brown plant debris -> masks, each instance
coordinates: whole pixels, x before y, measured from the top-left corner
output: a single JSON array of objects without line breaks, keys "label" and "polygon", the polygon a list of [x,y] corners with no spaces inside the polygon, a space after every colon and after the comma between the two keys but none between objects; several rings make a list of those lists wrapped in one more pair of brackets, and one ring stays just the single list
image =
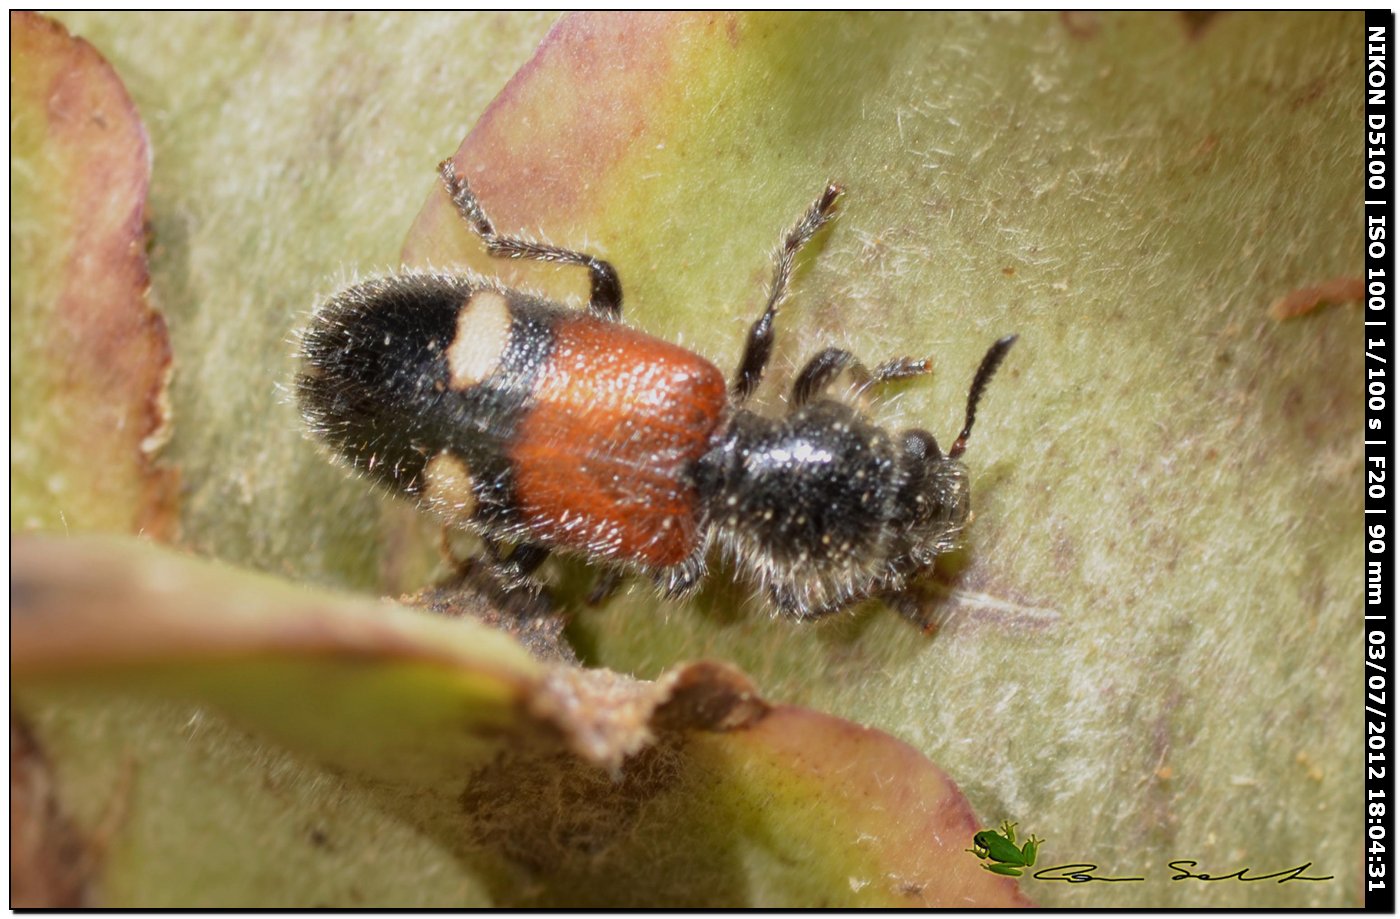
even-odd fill
[{"label": "brown plant debris", "polygon": [[1331,278],[1315,285],[1295,289],[1274,300],[1270,307],[1270,315],[1276,320],[1282,321],[1304,315],[1324,305],[1358,302],[1365,297],[1364,280],[1360,277],[1344,277]]}]

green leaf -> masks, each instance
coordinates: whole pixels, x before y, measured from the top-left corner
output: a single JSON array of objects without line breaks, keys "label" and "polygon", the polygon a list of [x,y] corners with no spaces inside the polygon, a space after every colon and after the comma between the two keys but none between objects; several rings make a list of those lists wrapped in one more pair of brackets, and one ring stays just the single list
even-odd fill
[{"label": "green leaf", "polygon": [[[461,863],[460,879],[483,883],[497,905],[713,905],[829,902],[842,905],[1026,904],[1015,885],[984,873],[961,849],[977,828],[975,817],[950,780],[914,750],[884,735],[800,708],[767,706],[744,676],[720,664],[690,664],[648,684],[605,672],[538,663],[503,633],[474,622],[305,589],[127,541],[27,537],[15,542],[11,650],[14,677],[31,707],[75,688],[202,702],[339,775],[345,793],[415,827]],[[263,859],[284,856],[277,846],[217,867],[256,883]],[[301,902],[309,886],[257,890],[255,903]],[[156,790],[145,784],[122,807],[143,815],[162,806]],[[192,839],[178,861],[192,875],[209,870],[208,853]],[[343,856],[319,867],[320,884],[359,869]],[[135,902],[160,902],[172,893],[137,889],[124,891]],[[339,838],[338,848],[360,853],[371,838]],[[139,770],[145,757],[128,753]],[[189,836],[193,822],[173,831]],[[220,903],[202,894],[193,903]]]}]

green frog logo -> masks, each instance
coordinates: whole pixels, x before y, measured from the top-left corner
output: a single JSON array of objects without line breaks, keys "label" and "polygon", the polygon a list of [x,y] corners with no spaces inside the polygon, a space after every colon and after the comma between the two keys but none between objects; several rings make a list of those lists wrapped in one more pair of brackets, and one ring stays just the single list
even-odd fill
[{"label": "green frog logo", "polygon": [[982,866],[985,870],[1002,875],[1021,877],[1024,869],[1035,865],[1038,848],[1044,841],[1032,834],[1022,847],[1018,848],[1014,822],[1003,822],[999,831],[983,830],[973,835],[973,847],[966,850],[986,861]]}]

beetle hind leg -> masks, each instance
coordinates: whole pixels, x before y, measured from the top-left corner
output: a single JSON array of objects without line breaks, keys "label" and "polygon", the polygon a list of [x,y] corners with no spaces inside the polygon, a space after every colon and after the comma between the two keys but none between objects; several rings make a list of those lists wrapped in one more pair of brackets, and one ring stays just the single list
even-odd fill
[{"label": "beetle hind leg", "polygon": [[591,284],[589,310],[602,318],[616,320],[621,318],[622,290],[616,270],[605,260],[576,251],[498,234],[464,177],[458,175],[454,162],[450,158],[439,164],[439,172],[450,199],[465,222],[485,243],[488,253],[497,257],[526,259],[582,266],[589,270]]},{"label": "beetle hind leg", "polygon": [[585,600],[585,605],[589,607],[596,607],[600,606],[616,594],[625,577],[624,573],[616,568],[605,568],[595,579]]},{"label": "beetle hind leg", "polygon": [[539,586],[532,576],[550,555],[550,550],[542,546],[530,543],[518,543],[507,553],[499,541],[484,537],[485,554],[484,561],[504,589],[511,591],[523,588],[535,589]]}]

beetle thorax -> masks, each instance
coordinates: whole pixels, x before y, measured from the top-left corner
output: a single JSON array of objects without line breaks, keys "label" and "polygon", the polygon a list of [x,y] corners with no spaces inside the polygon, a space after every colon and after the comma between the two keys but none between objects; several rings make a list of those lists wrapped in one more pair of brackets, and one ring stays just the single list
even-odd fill
[{"label": "beetle thorax", "polygon": [[904,478],[897,444],[887,432],[875,426],[844,404],[822,399],[778,420],[743,411],[736,412],[726,433],[700,463],[699,476],[709,530],[738,568],[754,580],[780,607],[805,617],[845,602],[854,591],[883,576],[896,540],[890,525]]}]

